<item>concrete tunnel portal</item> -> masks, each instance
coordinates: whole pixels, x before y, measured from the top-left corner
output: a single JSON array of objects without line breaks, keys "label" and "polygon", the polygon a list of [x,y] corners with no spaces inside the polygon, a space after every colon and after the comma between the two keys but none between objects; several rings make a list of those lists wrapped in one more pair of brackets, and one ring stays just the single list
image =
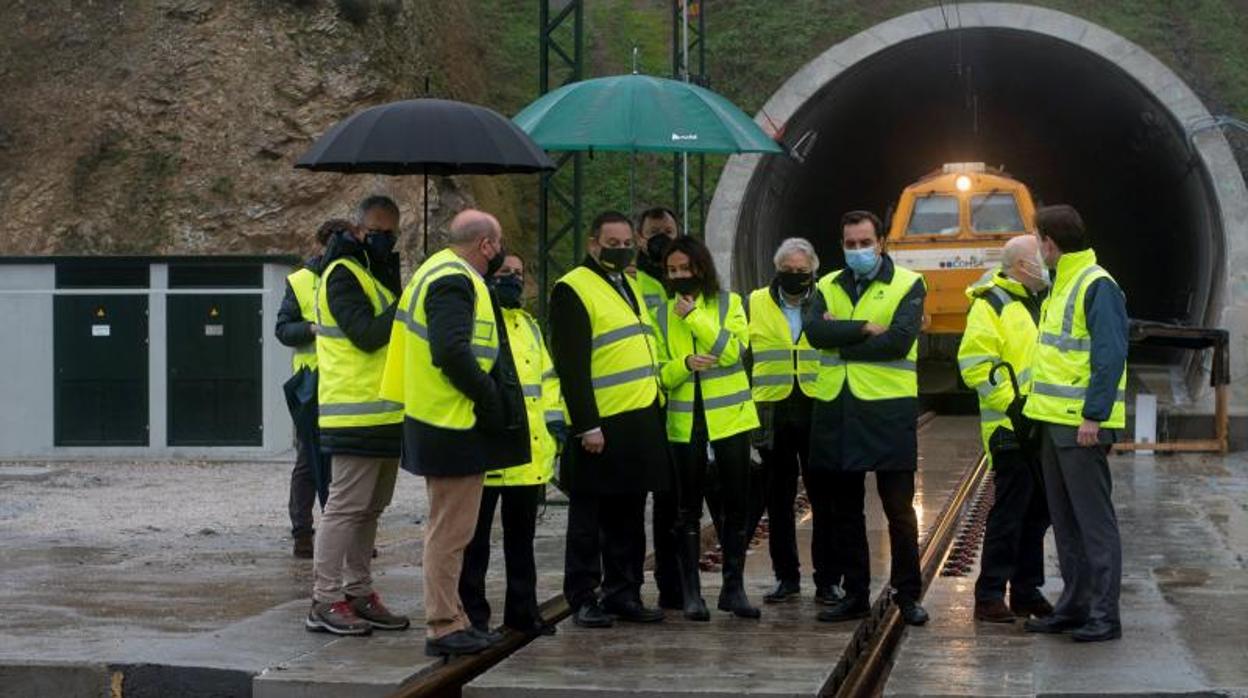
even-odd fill
[{"label": "concrete tunnel portal", "polygon": [[[1101,259],[1125,288],[1132,318],[1224,327],[1240,318],[1227,266],[1242,256],[1248,231],[1243,179],[1223,135],[1214,128],[1188,135],[1210,114],[1174,74],[1131,42],[1069,15],[1016,4],[961,5],[962,28],[947,28],[938,8],[893,19],[832,48],[800,70],[768,101],[758,121],[783,125],[783,143],[805,151],[801,159],[788,156],[736,156],[725,169],[708,217],[707,239],[735,288],[751,288],[771,275],[771,254],[782,238],[797,235],[816,243],[825,272],[842,265],[836,222],[846,209],[868,208],[884,216],[906,186],[946,162],[983,162],[1003,168],[1029,186],[1037,203],[1073,203],[1083,214]],[[1189,385],[1197,389],[1198,366],[1189,372]]]}]

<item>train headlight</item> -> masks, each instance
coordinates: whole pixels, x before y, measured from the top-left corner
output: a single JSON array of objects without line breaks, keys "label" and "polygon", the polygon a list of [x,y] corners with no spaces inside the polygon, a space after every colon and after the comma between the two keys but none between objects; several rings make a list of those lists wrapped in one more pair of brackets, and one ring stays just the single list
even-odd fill
[{"label": "train headlight", "polygon": [[972,186],[972,182],[970,177],[965,175],[959,175],[955,181],[955,185],[958,191],[965,192],[970,190]]}]

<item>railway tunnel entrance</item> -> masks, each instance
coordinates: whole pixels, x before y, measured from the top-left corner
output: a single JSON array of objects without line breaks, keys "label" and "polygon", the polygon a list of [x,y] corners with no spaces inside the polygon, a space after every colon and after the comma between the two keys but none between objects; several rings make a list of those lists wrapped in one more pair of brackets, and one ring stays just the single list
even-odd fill
[{"label": "railway tunnel entrance", "polygon": [[[799,234],[817,244],[825,271],[842,265],[836,223],[845,210],[867,207],[884,215],[905,186],[944,163],[980,161],[1001,166],[1029,186],[1038,203],[1072,203],[1082,212],[1102,261],[1125,288],[1132,318],[1230,327],[1234,336],[1244,336],[1248,285],[1235,261],[1248,255],[1248,208],[1242,176],[1225,139],[1217,129],[1199,129],[1211,115],[1179,78],[1141,48],[1105,30],[1070,15],[1021,5],[961,5],[961,27],[947,28],[939,9],[924,10],[890,20],[835,46],[802,68],[767,102],[761,121],[783,125],[783,141],[801,156],[733,157],[724,171],[708,216],[707,239],[738,288],[750,288],[771,275],[771,254],[782,238]],[[1188,387],[1198,388],[1201,367],[1189,366]],[[1233,375],[1244,375],[1244,358],[1236,357]]]}]

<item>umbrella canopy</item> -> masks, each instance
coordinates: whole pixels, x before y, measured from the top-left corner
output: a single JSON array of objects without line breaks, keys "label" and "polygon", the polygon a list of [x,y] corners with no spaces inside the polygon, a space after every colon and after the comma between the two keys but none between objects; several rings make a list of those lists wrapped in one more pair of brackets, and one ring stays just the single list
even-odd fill
[{"label": "umbrella canopy", "polygon": [[780,153],[784,150],[740,109],[720,95],[691,83],[639,74],[630,74],[593,79],[570,84],[544,95],[515,116],[513,120],[542,147],[551,150],[579,150],[692,153]]},{"label": "umbrella canopy", "polygon": [[554,164],[541,148],[509,119],[488,108],[456,101],[436,99],[415,99],[384,104],[361,111],[341,121],[319,138],[313,146],[300,157],[295,167],[318,171],[396,175],[419,174],[430,175],[528,173],[554,169]]}]

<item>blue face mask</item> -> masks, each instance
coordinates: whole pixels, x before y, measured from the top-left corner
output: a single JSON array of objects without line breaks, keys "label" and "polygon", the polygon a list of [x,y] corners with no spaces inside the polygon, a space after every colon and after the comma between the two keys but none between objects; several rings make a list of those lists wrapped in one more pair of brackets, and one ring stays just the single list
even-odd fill
[{"label": "blue face mask", "polygon": [[856,276],[864,276],[874,270],[879,260],[879,257],[874,246],[869,248],[850,250],[843,250],[847,267],[853,271]]}]

